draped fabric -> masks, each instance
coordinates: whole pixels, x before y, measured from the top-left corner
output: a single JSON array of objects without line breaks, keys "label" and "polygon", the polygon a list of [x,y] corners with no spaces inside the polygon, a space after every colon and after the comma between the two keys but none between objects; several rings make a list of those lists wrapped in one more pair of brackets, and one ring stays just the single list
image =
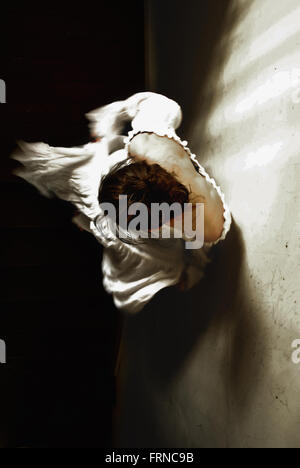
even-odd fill
[{"label": "draped fabric", "polygon": [[[205,266],[210,261],[208,254],[212,245],[224,239],[230,227],[231,217],[222,192],[215,182],[207,173],[187,147],[187,143],[180,140],[175,131],[181,123],[182,113],[180,106],[174,101],[162,95],[150,92],[141,92],[133,95],[126,100],[114,102],[88,113],[91,134],[99,140],[80,147],[66,148],[57,148],[44,143],[32,143],[18,142],[18,148],[11,156],[21,162],[23,166],[15,173],[35,186],[42,194],[48,197],[55,196],[72,203],[78,208],[79,214],[72,220],[79,226],[92,233],[104,248],[102,263],[103,285],[107,292],[113,295],[115,305],[122,310],[133,313],[139,312],[161,288],[177,284],[184,270],[187,278],[187,289],[191,287],[203,277]],[[224,227],[221,237],[214,243],[206,244],[200,249],[186,252],[183,239],[148,239],[143,243],[136,245],[122,242],[111,229],[106,217],[99,206],[98,193],[101,180],[118,162],[128,162],[128,143],[133,136],[142,131],[149,131],[175,140],[184,147],[202,175],[211,183],[222,199],[224,207]],[[131,122],[132,130],[127,136],[121,134],[126,121]]]}]

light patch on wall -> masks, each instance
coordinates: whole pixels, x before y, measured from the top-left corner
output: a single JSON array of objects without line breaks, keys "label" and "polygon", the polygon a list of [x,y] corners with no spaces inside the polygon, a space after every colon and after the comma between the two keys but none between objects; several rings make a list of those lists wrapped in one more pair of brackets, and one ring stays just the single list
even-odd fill
[{"label": "light patch on wall", "polygon": [[240,100],[236,106],[235,111],[237,114],[241,114],[259,105],[260,106],[264,104],[269,100],[274,99],[278,97],[287,91],[296,84],[300,85],[300,82],[297,80],[300,75],[300,68],[294,68],[291,70],[281,71],[274,74],[271,78],[264,82],[259,86],[255,87],[254,91],[249,94],[246,98]]},{"label": "light patch on wall", "polygon": [[[246,153],[243,151],[237,153],[230,156],[229,154],[226,156],[224,165],[225,173],[228,173],[228,176],[232,176],[237,173],[239,174],[244,171],[249,170],[253,168],[259,167],[263,167],[274,162],[274,160],[278,157],[281,150],[283,146],[283,139],[282,139],[271,144],[263,144],[257,148],[253,148]],[[286,164],[286,161],[281,160],[276,162],[277,167],[282,164]]]},{"label": "light patch on wall", "polygon": [[276,143],[263,146],[256,151],[250,152],[246,157],[244,163],[244,170],[249,169],[256,167],[260,167],[265,166],[271,163],[277,155],[282,147],[284,142],[278,142]]},{"label": "light patch on wall", "polygon": [[[292,105],[300,103],[300,68],[292,66],[290,64],[299,63],[299,52],[297,49],[294,53],[290,54],[282,60],[278,66],[281,70],[274,71],[274,67],[267,67],[258,74],[253,74],[247,80],[247,85],[240,86],[237,78],[232,87],[226,84],[228,76],[225,72],[223,79],[223,92],[220,87],[218,91],[220,96],[216,106],[212,111],[207,120],[207,126],[212,137],[217,137],[227,129],[233,125],[241,125],[257,116],[259,118],[259,112],[265,110],[273,116],[269,121],[270,123],[280,116],[276,110],[272,111],[272,106],[278,108],[278,98],[286,99],[286,104],[291,103]],[[195,127],[195,135],[200,130]],[[263,106],[268,106],[268,109],[263,109]],[[281,109],[285,108],[281,105]]]},{"label": "light patch on wall", "polygon": [[300,7],[298,7],[266,30],[261,35],[251,42],[250,50],[247,55],[247,62],[240,66],[249,65],[249,63],[254,61],[269,53],[278,47],[284,42],[291,37],[299,32],[300,28]]},{"label": "light patch on wall", "polygon": [[[243,151],[239,152],[227,159],[223,167],[223,176],[232,182],[229,186],[228,192],[229,198],[229,204],[237,222],[243,226],[247,227],[247,232],[257,236],[264,235],[264,230],[269,218],[273,216],[272,208],[276,202],[280,188],[282,167],[287,163],[286,159],[280,158],[281,150],[283,146],[283,139],[271,144],[265,144],[256,149],[253,149],[245,154]],[[270,165],[277,169],[270,171]]]}]

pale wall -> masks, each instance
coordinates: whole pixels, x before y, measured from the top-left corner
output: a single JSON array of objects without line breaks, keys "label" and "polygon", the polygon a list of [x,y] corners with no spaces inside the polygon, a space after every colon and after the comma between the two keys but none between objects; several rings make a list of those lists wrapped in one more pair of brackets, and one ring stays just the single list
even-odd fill
[{"label": "pale wall", "polygon": [[300,246],[300,133],[300,5],[297,0],[211,1],[151,1],[151,88],[177,99],[183,106],[184,122],[179,133],[189,140],[189,145],[223,189],[235,220],[227,240],[216,248],[214,261],[201,284],[185,295],[165,289],[141,314],[127,320],[120,381],[122,407],[117,439],[117,446],[155,447],[300,447],[300,366],[291,361],[291,342],[300,336]]}]

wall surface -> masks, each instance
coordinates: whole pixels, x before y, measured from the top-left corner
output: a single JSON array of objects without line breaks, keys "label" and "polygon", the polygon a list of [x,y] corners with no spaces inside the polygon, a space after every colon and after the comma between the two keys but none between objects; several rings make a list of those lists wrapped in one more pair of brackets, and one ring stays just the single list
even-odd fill
[{"label": "wall surface", "polygon": [[215,248],[213,260],[203,281],[189,292],[182,294],[171,288],[162,291],[139,315],[127,318],[119,379],[120,407],[116,443],[120,447],[300,447],[300,366],[292,362],[292,341],[300,337],[300,247],[300,193],[299,123],[300,113],[300,6],[298,0],[208,1],[157,1],[150,2],[151,77],[152,89],[166,94],[182,103],[184,122],[178,133],[186,138],[201,162],[223,188],[234,219],[232,228],[225,242]]}]

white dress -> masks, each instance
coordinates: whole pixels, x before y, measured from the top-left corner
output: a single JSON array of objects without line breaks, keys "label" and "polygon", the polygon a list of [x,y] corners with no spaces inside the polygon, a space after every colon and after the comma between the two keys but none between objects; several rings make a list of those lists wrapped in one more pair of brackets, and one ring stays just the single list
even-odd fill
[{"label": "white dress", "polygon": [[[224,239],[230,228],[231,216],[223,194],[215,182],[198,162],[187,146],[187,142],[180,139],[175,131],[181,123],[182,115],[180,106],[174,101],[162,95],[150,92],[142,92],[133,95],[126,100],[114,102],[88,113],[87,117],[90,122],[91,133],[96,137],[101,137],[101,140],[78,147],[68,148],[52,147],[44,143],[32,143],[18,142],[19,147],[11,156],[23,164],[22,168],[16,170],[16,174],[34,185],[44,195],[48,197],[56,196],[74,204],[80,212],[73,220],[80,227],[92,233],[104,247],[102,263],[103,283],[105,290],[113,296],[114,303],[119,309],[132,313],[140,311],[161,288],[177,284],[184,269],[187,279],[187,290],[203,277],[205,267],[209,261],[209,251],[213,245]],[[127,244],[117,238],[110,228],[100,208],[98,200],[98,192],[101,179],[117,163],[128,159],[128,145],[133,136],[142,131],[152,132],[173,139],[183,146],[200,173],[211,183],[222,199],[224,210],[224,222],[223,231],[219,239],[211,243],[205,243],[201,249],[189,250],[185,249],[183,239],[153,239],[141,244]],[[132,129],[127,136],[120,135],[125,121],[131,121]]]}]

